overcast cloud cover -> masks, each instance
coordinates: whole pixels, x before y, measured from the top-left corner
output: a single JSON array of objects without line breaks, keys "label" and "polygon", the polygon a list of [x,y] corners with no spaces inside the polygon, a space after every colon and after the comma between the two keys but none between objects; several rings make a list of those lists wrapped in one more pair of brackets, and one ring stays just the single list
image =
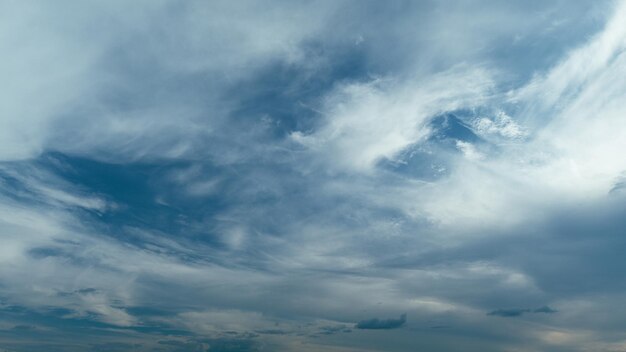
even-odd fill
[{"label": "overcast cloud cover", "polygon": [[22,1],[0,0],[0,352],[53,351],[508,351],[626,351],[626,280],[626,1],[459,1]]}]

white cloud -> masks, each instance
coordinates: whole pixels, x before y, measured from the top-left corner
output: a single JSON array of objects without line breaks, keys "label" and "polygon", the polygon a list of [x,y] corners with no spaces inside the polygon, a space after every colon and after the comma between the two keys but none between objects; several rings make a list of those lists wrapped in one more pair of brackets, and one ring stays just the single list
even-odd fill
[{"label": "white cloud", "polygon": [[495,134],[495,135],[509,139],[516,140],[527,136],[527,132],[510,116],[503,111],[499,111],[492,117],[481,117],[477,118],[472,121],[473,128],[479,133],[487,135],[487,136]]},{"label": "white cloud", "polygon": [[404,80],[386,79],[377,79],[364,83],[351,83],[340,86],[325,99],[323,110],[324,126],[309,134],[298,132],[291,135],[293,139],[319,154],[319,158],[328,160],[340,169],[353,170],[358,172],[369,171],[383,158],[393,159],[398,152],[423,139],[429,132],[427,122],[435,115],[460,108],[480,105],[488,99],[493,83],[490,73],[484,69],[461,66],[435,75]]},{"label": "white cloud", "polygon": [[[87,5],[77,2],[58,4],[6,2],[1,10],[0,29],[3,38],[0,50],[3,54],[0,71],[7,88],[1,92],[4,98],[0,113],[0,160],[28,159],[48,149],[112,158],[135,159],[158,157],[174,158],[203,151],[202,141],[218,127],[229,107],[215,101],[224,87],[249,77],[251,73],[271,62],[292,63],[302,62],[301,44],[320,29],[334,8],[334,4],[297,4],[285,2],[280,6],[271,7],[256,2],[234,3],[225,1],[176,4],[166,1],[142,1],[131,5],[114,1]],[[202,101],[190,104],[188,98],[169,85],[174,77],[188,77],[176,83],[188,89],[195,84],[194,95],[203,96]]]},{"label": "white cloud", "polygon": [[[19,170],[19,164],[5,163],[0,171],[19,180],[24,190],[0,183],[9,195],[0,199],[0,278],[3,298],[39,311],[54,306],[72,309],[75,318],[98,314],[94,319],[121,327],[145,323],[125,308],[142,305],[171,308],[175,318],[162,320],[201,333],[211,334],[230,329],[240,332],[274,327],[273,314],[284,317],[290,329],[302,321],[325,319],[347,323],[409,309],[420,314],[412,328],[428,328],[429,319],[448,319],[470,332],[494,331],[504,337],[519,328],[536,343],[572,344],[582,342],[566,334],[541,331],[545,326],[511,322],[499,327],[484,315],[486,305],[504,302],[549,299],[551,294],[526,268],[534,255],[514,263],[490,248],[506,237],[525,243],[521,231],[552,232],[548,219],[563,205],[602,199],[624,170],[626,70],[626,5],[622,5],[603,31],[544,74],[505,97],[499,92],[506,67],[488,68],[479,58],[489,45],[522,31],[520,42],[528,35],[524,16],[508,17],[509,7],[485,13],[474,22],[453,26],[454,22],[467,17],[466,5],[453,6],[455,14],[440,24],[430,19],[417,39],[397,33],[412,33],[415,12],[390,26],[361,33],[343,25],[342,5],[286,4],[271,8],[265,4],[189,3],[171,15],[169,2],[125,6],[101,4],[95,12],[78,5],[69,19],[47,15],[50,9],[20,5],[0,22],[0,32],[20,33],[21,38],[0,43],[0,50],[14,53],[0,68],[14,88],[6,92],[7,102],[0,112],[0,160],[28,159],[49,148],[119,162],[157,158],[186,159],[156,184],[181,187],[177,198],[193,201],[203,211],[202,197],[224,197],[228,203],[183,223],[199,233],[187,234],[99,223],[82,212],[107,213],[116,207],[96,190],[82,189],[33,167]],[[381,78],[332,82],[323,91],[312,128],[291,133],[289,141],[248,139],[255,127],[243,122],[228,130],[237,101],[221,91],[276,62],[288,65],[316,65],[303,49],[309,41],[333,31],[340,38],[317,44],[330,51],[343,37],[376,64],[390,69]],[[493,149],[458,140],[441,157],[451,164],[446,177],[427,182],[378,167],[379,160],[392,159],[429,136],[428,121],[440,113],[477,107],[492,112],[469,122]],[[408,62],[378,49],[400,37]],[[214,157],[227,164],[228,173],[214,175],[204,170]],[[176,202],[158,193],[159,205],[176,213]],[[495,25],[510,25],[481,44],[476,40],[492,31]],[[110,235],[97,230],[100,225],[110,225],[120,232]],[[567,316],[558,324],[573,325],[573,317]],[[244,147],[240,150],[229,144],[234,138]],[[446,69],[448,61],[466,62]]]},{"label": "white cloud", "polygon": [[[534,173],[534,178],[569,193],[590,196],[601,196],[607,193],[626,166],[622,153],[626,146],[626,122],[623,118],[626,108],[622,102],[626,96],[626,18],[626,2],[620,2],[616,7],[615,12],[604,29],[586,44],[568,54],[564,60],[544,75],[538,77],[514,94],[515,99],[527,107],[519,117],[539,127],[536,131],[536,145],[545,152],[554,154],[549,161]],[[534,148],[532,144],[527,149]]]}]

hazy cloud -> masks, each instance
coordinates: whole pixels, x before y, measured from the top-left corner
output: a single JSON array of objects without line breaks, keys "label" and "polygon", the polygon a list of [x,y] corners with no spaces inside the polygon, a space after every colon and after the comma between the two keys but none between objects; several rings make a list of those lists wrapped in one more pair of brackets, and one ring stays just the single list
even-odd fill
[{"label": "hazy cloud", "polygon": [[[626,319],[623,251],[626,203],[623,197],[626,141],[626,1],[401,1],[265,2],[193,1],[81,2],[66,0],[52,3],[7,1],[0,3],[0,74],[6,84],[0,91],[0,344],[5,350],[82,352],[95,350],[240,351],[514,351],[522,349],[560,351],[604,351],[624,349]],[[398,318],[363,318],[388,316],[389,312],[407,312]]]},{"label": "hazy cloud", "polygon": [[544,306],[539,308],[533,309],[524,308],[524,309],[520,308],[498,309],[487,313],[487,315],[495,316],[508,317],[517,317],[527,313],[539,313],[552,314],[558,312],[558,311],[551,308],[547,306]]},{"label": "hazy cloud", "polygon": [[406,313],[401,315],[399,319],[395,319],[391,318],[387,319],[381,319],[375,318],[361,321],[356,324],[356,329],[393,329],[398,328],[402,326],[406,323]]}]

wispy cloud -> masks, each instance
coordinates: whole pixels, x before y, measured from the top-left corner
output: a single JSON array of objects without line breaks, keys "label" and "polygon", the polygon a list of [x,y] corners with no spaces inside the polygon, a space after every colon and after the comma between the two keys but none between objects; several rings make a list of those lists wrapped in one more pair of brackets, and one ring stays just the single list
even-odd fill
[{"label": "wispy cloud", "polygon": [[[5,2],[0,7],[0,73],[5,83],[0,114],[0,346],[12,351],[197,350],[355,351],[420,349],[432,351],[605,350],[622,348],[626,312],[619,308],[624,295],[622,254],[624,149],[626,10],[625,2],[479,2],[373,2],[176,2],[36,3]],[[398,318],[385,318],[392,312],[407,312]],[[432,326],[450,326],[433,333]]]},{"label": "wispy cloud", "polygon": [[402,314],[399,319],[382,319],[374,318],[369,320],[365,320],[361,321],[356,324],[356,328],[361,329],[393,329],[398,328],[402,326],[406,323],[406,314]]}]

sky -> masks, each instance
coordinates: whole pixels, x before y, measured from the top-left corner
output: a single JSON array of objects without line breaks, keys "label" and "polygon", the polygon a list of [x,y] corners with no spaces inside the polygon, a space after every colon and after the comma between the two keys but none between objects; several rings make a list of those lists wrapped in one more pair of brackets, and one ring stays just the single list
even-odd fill
[{"label": "sky", "polygon": [[109,352],[390,351],[537,352],[626,350],[626,260],[626,31],[626,1],[500,0],[282,1],[76,1],[0,0],[0,348],[0,352]]}]

